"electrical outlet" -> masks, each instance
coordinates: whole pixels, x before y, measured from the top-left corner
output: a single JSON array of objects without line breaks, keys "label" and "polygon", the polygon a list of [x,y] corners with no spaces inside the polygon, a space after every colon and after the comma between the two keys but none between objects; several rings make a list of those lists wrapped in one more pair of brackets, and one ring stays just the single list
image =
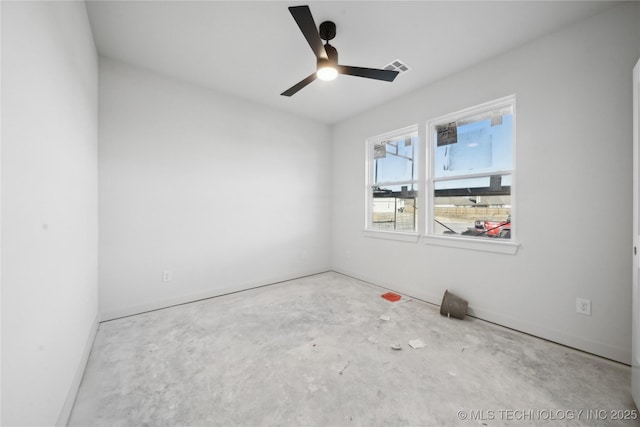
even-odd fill
[{"label": "electrical outlet", "polygon": [[162,280],[163,282],[167,282],[172,280],[172,271],[170,270],[164,270],[162,273]]},{"label": "electrical outlet", "polygon": [[591,301],[587,299],[581,298],[576,298],[576,312],[582,314],[591,316]]}]

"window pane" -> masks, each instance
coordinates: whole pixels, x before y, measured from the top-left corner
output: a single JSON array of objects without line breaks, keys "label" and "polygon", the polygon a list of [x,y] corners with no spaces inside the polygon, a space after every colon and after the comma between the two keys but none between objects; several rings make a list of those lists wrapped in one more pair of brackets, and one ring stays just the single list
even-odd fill
[{"label": "window pane", "polygon": [[472,173],[480,173],[511,170],[513,166],[512,144],[513,116],[510,108],[493,111],[435,126],[434,141],[434,178],[457,176]]},{"label": "window pane", "polygon": [[433,228],[435,234],[457,234],[467,236],[502,238],[510,239],[511,233],[511,175],[498,175],[486,177],[434,182],[434,221]]},{"label": "window pane", "polygon": [[512,225],[512,176],[514,172],[514,162],[515,96],[510,96],[455,113],[428,123],[428,131],[430,135],[430,158],[428,184],[431,189],[428,208],[428,232],[438,235],[451,235],[476,237],[480,239],[511,239]]},{"label": "window pane", "polygon": [[413,183],[408,185],[400,185],[386,186],[382,188],[375,186],[372,189],[372,210],[371,227],[375,230],[385,230],[407,232],[415,232],[417,215],[416,208],[417,189]]},{"label": "window pane", "polygon": [[380,230],[413,233],[417,232],[416,199],[418,195],[418,163],[419,141],[417,126],[412,126],[372,138],[367,141],[368,153],[367,187],[369,193],[367,199],[367,228],[371,230]]},{"label": "window pane", "polygon": [[373,144],[374,171],[374,183],[411,181],[415,180],[418,173],[414,155],[418,144],[417,136],[406,136],[387,141],[383,141]]}]

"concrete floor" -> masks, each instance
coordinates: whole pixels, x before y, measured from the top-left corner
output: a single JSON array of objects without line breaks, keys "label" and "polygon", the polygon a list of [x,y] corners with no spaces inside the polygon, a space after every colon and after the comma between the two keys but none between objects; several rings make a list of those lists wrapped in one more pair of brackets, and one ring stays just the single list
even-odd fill
[{"label": "concrete floor", "polygon": [[[274,285],[116,320],[101,324],[70,420],[71,426],[340,426],[559,425],[640,425],[639,421],[613,421],[616,415],[638,416],[630,394],[630,367],[474,319],[456,320],[440,316],[436,306],[407,298],[393,304],[379,297],[384,290],[335,273],[326,273]],[[407,343],[415,338],[423,341],[426,347],[413,350]],[[398,342],[403,348],[397,352],[389,346]],[[391,316],[389,321],[379,320],[381,315]]]}]

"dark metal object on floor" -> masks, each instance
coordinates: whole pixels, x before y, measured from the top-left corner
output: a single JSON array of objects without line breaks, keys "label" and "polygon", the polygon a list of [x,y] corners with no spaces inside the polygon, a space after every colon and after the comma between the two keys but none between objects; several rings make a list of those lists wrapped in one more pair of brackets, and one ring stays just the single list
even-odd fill
[{"label": "dark metal object on floor", "polygon": [[465,318],[468,306],[468,302],[462,298],[459,297],[451,293],[447,290],[445,290],[440,310],[440,314],[443,315],[456,318],[461,320]]}]

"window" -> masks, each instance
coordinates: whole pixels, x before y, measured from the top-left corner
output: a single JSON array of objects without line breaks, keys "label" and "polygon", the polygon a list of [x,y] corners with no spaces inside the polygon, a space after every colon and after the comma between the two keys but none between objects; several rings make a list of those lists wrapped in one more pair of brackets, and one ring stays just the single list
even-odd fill
[{"label": "window", "polygon": [[418,151],[418,138],[417,125],[367,140],[367,157],[368,161],[367,176],[367,222],[366,226],[367,230],[417,233],[417,210],[416,201],[418,194],[418,168],[416,155]]},{"label": "window", "polygon": [[430,121],[427,128],[430,141],[430,155],[428,183],[429,194],[428,235],[471,238],[507,242],[513,238],[512,210],[515,132],[515,97],[511,96]]}]

